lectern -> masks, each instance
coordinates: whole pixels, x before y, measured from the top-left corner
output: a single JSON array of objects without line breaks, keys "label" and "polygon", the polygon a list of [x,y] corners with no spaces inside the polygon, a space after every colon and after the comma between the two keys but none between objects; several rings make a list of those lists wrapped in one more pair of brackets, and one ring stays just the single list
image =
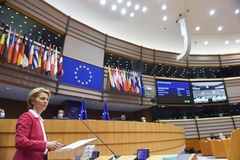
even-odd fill
[{"label": "lectern", "polygon": [[62,159],[61,153],[66,152],[69,156],[69,160],[81,160],[79,159],[83,160],[85,158],[80,158],[83,156],[83,152],[84,152],[83,146],[98,139],[99,138],[89,138],[91,139],[86,139],[77,141],[61,148],[56,150],[55,151],[57,155],[58,153],[57,158],[58,160]]}]

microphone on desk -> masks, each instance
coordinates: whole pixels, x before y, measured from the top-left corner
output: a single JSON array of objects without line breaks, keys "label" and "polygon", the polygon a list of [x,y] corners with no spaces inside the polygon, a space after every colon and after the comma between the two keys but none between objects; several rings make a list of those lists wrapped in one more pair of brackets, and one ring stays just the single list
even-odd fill
[{"label": "microphone on desk", "polygon": [[96,134],[82,119],[79,120],[92,132],[90,133],[93,133],[102,143],[113,155],[114,156],[109,159],[110,160],[114,160],[118,159],[121,155],[116,155],[110,147]]}]

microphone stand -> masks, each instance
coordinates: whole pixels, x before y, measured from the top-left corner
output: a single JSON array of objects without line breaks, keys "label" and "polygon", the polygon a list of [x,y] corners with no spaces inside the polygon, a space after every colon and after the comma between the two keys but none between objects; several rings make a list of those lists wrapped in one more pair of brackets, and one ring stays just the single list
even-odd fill
[{"label": "microphone stand", "polygon": [[114,156],[109,159],[110,160],[114,160],[118,159],[121,155],[116,155],[110,147],[96,134],[85,122],[81,119],[80,120],[91,132],[92,133],[100,140],[105,147],[107,147],[107,148],[113,155]]}]

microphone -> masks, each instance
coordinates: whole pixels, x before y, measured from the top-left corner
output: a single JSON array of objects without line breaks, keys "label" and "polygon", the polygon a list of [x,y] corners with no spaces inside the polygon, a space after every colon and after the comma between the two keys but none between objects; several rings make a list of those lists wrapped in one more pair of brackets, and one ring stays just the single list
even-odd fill
[{"label": "microphone", "polygon": [[116,155],[110,147],[96,134],[82,119],[79,120],[92,132],[90,133],[93,133],[102,143],[113,155],[114,156],[109,159],[110,160],[114,160],[118,159],[121,155]]}]

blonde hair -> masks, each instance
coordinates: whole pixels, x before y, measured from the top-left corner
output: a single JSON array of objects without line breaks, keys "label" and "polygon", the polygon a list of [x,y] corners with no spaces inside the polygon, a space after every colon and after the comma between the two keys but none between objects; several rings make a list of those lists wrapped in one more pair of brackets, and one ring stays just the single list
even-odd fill
[{"label": "blonde hair", "polygon": [[36,88],[30,91],[29,95],[28,96],[27,101],[28,109],[33,109],[33,106],[31,102],[33,100],[37,98],[35,97],[37,97],[39,93],[46,93],[48,96],[49,99],[51,96],[51,92],[48,90],[42,87],[37,87],[39,88]]}]

